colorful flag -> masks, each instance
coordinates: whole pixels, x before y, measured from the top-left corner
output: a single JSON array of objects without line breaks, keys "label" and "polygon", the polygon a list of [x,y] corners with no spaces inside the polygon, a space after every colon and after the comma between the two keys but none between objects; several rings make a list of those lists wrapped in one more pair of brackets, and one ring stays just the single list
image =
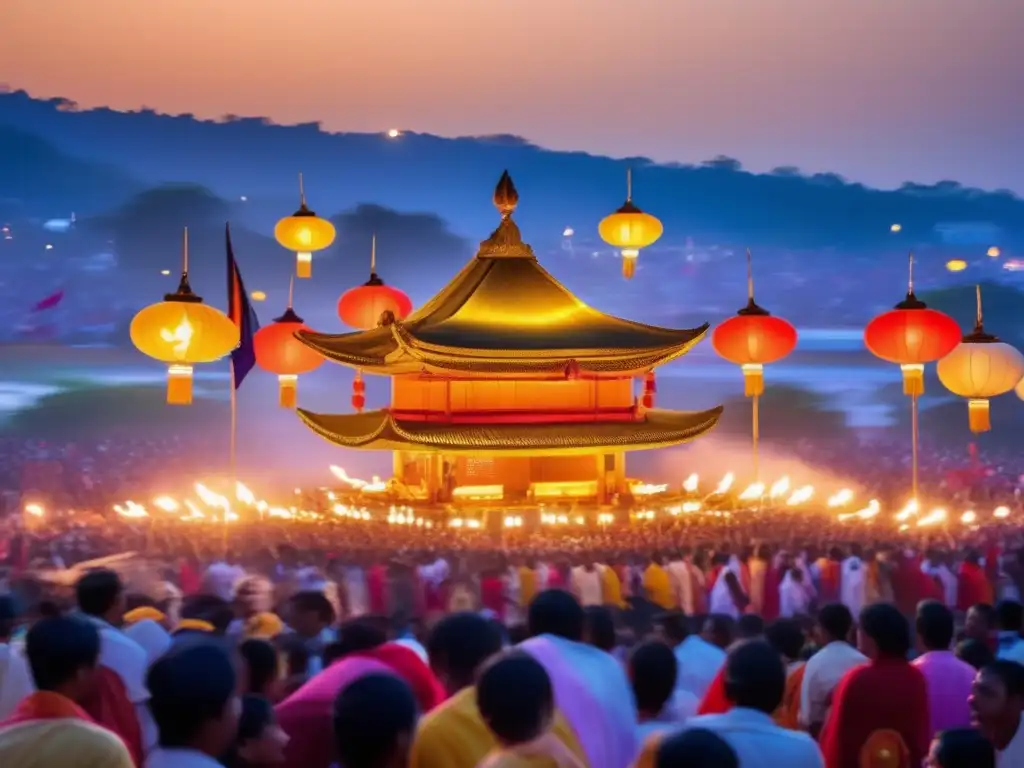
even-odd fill
[{"label": "colorful flag", "polygon": [[39,312],[54,308],[55,307],[60,304],[64,297],[64,290],[62,289],[47,296],[39,301],[32,307],[31,312]]},{"label": "colorful flag", "polygon": [[228,299],[228,315],[239,328],[240,334],[240,344],[231,354],[231,360],[235,390],[239,387],[246,376],[256,363],[253,337],[260,327],[257,316],[250,303],[233,251],[230,234],[230,227],[226,224],[226,239]]}]

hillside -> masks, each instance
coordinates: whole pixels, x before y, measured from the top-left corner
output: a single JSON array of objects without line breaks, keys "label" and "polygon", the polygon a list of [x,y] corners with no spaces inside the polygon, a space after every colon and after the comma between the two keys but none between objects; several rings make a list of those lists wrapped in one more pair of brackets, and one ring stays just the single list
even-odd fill
[{"label": "hillside", "polygon": [[[201,184],[228,201],[245,197],[263,207],[294,205],[296,172],[305,171],[310,198],[322,212],[345,210],[369,199],[400,210],[429,210],[457,224],[460,232],[486,232],[494,220],[486,194],[502,167],[511,169],[523,195],[519,219],[527,227],[553,232],[567,225],[591,233],[599,218],[623,202],[625,167],[635,168],[637,203],[661,217],[672,236],[730,239],[735,242],[803,248],[880,248],[892,245],[889,224],[902,223],[901,243],[936,244],[938,224],[987,222],[1000,229],[1002,246],[1024,243],[1024,202],[1007,192],[966,189],[951,181],[931,186],[907,184],[895,191],[873,190],[828,173],[806,177],[789,167],[767,174],[748,174],[735,159],[719,158],[697,166],[659,165],[643,158],[615,159],[578,153],[548,151],[511,136],[448,139],[409,132],[394,140],[378,134],[330,134],[313,124],[281,127],[261,118],[226,117],[217,122],[145,111],[121,113],[106,109],[80,111],[67,99],[35,100],[23,91],[0,95],[0,122],[78,156],[129,169],[147,182],[186,181]],[[26,161],[7,194],[23,195],[30,178],[70,174],[53,170],[61,158],[37,154]],[[92,187],[118,184],[101,178],[101,170],[76,167],[74,173]]]}]

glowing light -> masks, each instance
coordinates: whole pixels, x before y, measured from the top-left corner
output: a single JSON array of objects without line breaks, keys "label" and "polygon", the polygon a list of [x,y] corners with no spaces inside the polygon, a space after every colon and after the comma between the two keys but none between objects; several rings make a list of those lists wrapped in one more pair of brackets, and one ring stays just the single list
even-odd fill
[{"label": "glowing light", "polygon": [[890,227],[890,231],[894,233],[899,233],[902,229],[902,225],[898,223],[893,223]]},{"label": "glowing light", "polygon": [[467,485],[455,488],[452,492],[452,498],[460,500],[499,500],[503,498],[504,494],[504,485]]},{"label": "glowing light", "polygon": [[726,494],[732,486],[735,478],[733,472],[728,472],[719,483],[715,490],[715,494]]},{"label": "glowing light", "polygon": [[814,488],[808,484],[795,490],[790,496],[787,501],[787,506],[797,506],[807,502],[814,496]]},{"label": "glowing light", "polygon": [[242,483],[236,481],[235,486],[235,496],[237,501],[244,504],[251,505],[255,505],[257,502],[255,495],[249,488]]},{"label": "glowing light", "polygon": [[699,502],[684,502],[681,508],[683,513],[691,513],[699,511],[702,507],[702,504]]},{"label": "glowing light", "polygon": [[668,489],[668,484],[656,484],[637,483],[632,485],[630,490],[634,496],[642,496],[653,495],[666,492]]},{"label": "glowing light", "polygon": [[1004,506],[998,506],[993,512],[993,517],[1000,519],[1004,519],[1010,516],[1011,511],[1008,507]]},{"label": "glowing light", "polygon": [[51,244],[46,244],[45,246],[45,250],[51,250],[53,249],[53,245]]},{"label": "glowing light", "polygon": [[168,276],[171,274],[171,270],[165,269],[160,271],[161,276]]},{"label": "glowing light", "polygon": [[597,521],[599,525],[605,526],[614,523],[615,519],[614,514],[610,513],[599,513],[597,517]]},{"label": "glowing light", "polygon": [[974,524],[977,520],[977,514],[972,510],[966,510],[961,516],[961,523],[969,525]]},{"label": "glowing light", "polygon": [[398,129],[393,128],[387,131],[387,136],[392,139],[397,138],[402,134]]},{"label": "glowing light", "polygon": [[113,507],[114,511],[120,516],[129,519],[135,519],[148,517],[148,513],[144,507],[132,501],[126,501],[124,505],[115,504]]},{"label": "glowing light", "polygon": [[37,517],[43,517],[45,514],[45,510],[40,504],[34,503],[29,503],[24,506],[24,512],[29,515]]},{"label": "glowing light", "polygon": [[946,520],[947,516],[947,513],[945,509],[938,508],[933,510],[917,521],[917,526],[922,527],[930,526],[938,524]]},{"label": "glowing light", "polygon": [[760,499],[764,495],[765,489],[765,484],[758,482],[750,485],[738,496],[738,499],[744,501],[748,501]]},{"label": "glowing light", "polygon": [[699,486],[699,476],[695,473],[691,473],[683,483],[683,490],[688,493],[693,493],[697,491]]},{"label": "glowing light", "polygon": [[987,256],[993,258],[997,258],[1001,256],[1001,251],[999,247],[995,246],[992,246],[987,249]]},{"label": "glowing light", "polygon": [[180,507],[177,501],[173,498],[169,496],[161,496],[154,499],[153,502],[154,506],[166,512],[176,512]]},{"label": "glowing light", "polygon": [[946,270],[952,273],[957,273],[965,270],[968,265],[966,261],[962,259],[952,259],[946,262]]},{"label": "glowing light", "polygon": [[853,499],[853,492],[849,489],[842,489],[831,496],[829,498],[827,502],[828,507],[833,508],[847,506]]},{"label": "glowing light", "polygon": [[264,291],[256,290],[251,292],[251,299],[258,302],[265,301],[267,297],[266,293]]},{"label": "glowing light", "polygon": [[896,520],[900,522],[904,522],[912,516],[917,514],[919,510],[919,506],[916,499],[911,499],[895,516]]},{"label": "glowing light", "polygon": [[518,516],[506,516],[503,521],[505,528],[515,528],[522,527],[523,522],[522,517]]},{"label": "glowing light", "polygon": [[563,237],[572,237],[574,234],[574,229],[570,227],[566,227],[563,231]]},{"label": "glowing light", "polygon": [[788,477],[785,476],[773,483],[769,491],[769,496],[773,499],[778,498],[786,494],[789,490],[790,486],[790,482]]},{"label": "glowing light", "polygon": [[194,330],[186,314],[183,314],[180,322],[176,328],[172,330],[164,328],[160,330],[160,336],[163,341],[172,344],[174,354],[180,357],[184,357],[187,353],[194,334]]},{"label": "glowing light", "polygon": [[367,481],[348,476],[344,469],[335,465],[331,465],[329,468],[331,472],[337,479],[353,488],[358,490],[363,488],[367,485]]}]

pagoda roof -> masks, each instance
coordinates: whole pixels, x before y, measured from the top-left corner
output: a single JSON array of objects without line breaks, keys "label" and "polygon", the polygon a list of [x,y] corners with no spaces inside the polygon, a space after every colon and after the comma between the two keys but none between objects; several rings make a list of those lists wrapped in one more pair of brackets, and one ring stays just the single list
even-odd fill
[{"label": "pagoda roof", "polygon": [[437,295],[402,321],[395,320],[371,330],[335,335],[301,330],[296,337],[331,361],[372,372],[390,374],[414,372],[542,375],[562,372],[572,360],[582,373],[623,374],[648,370],[685,353],[706,334],[708,326],[679,330],[652,326],[604,314],[581,301],[539,264],[530,246],[522,242],[520,232],[511,215],[518,197],[506,172],[495,193],[495,202],[503,216],[497,229],[480,246],[478,253]]},{"label": "pagoda roof", "polygon": [[684,412],[654,409],[648,411],[638,420],[609,422],[517,423],[457,424],[395,418],[387,409],[355,414],[317,414],[301,409],[297,411],[303,422],[320,436],[339,446],[367,450],[413,450],[430,452],[517,455],[557,454],[564,455],[591,453],[599,449],[634,450],[668,447],[694,439],[713,429],[723,410],[720,406],[703,412]]}]

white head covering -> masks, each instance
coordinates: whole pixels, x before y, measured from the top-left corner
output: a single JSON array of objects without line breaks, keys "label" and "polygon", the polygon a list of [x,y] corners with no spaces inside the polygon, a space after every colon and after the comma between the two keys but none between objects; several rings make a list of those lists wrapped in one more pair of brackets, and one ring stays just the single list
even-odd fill
[{"label": "white head covering", "polygon": [[141,646],[146,652],[148,663],[150,666],[167,651],[173,641],[170,635],[159,623],[150,619],[143,619],[124,629],[125,634]]}]

